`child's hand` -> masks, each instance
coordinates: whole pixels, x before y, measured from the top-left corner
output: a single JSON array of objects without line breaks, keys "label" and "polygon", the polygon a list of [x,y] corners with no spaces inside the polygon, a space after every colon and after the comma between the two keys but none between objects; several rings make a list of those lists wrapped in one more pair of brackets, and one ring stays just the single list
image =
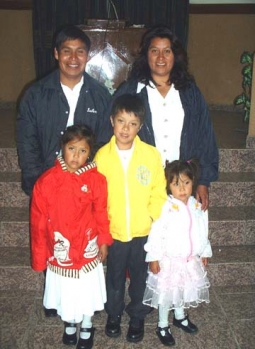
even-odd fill
[{"label": "child's hand", "polygon": [[156,274],[160,272],[160,268],[159,263],[158,261],[153,261],[149,263],[149,267],[150,271],[154,274]]},{"label": "child's hand", "polygon": [[104,244],[100,246],[98,254],[98,258],[101,263],[103,263],[105,260],[108,254],[108,248],[107,244]]},{"label": "child's hand", "polygon": [[208,263],[208,258],[202,257],[201,260],[204,266],[206,267]]}]

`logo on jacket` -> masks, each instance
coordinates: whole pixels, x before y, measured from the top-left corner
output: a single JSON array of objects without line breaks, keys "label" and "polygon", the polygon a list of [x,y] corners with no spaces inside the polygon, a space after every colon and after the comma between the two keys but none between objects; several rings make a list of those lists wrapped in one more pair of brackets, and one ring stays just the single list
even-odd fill
[{"label": "logo on jacket", "polygon": [[86,192],[88,192],[88,187],[85,183],[81,188],[81,191]]},{"label": "logo on jacket", "polygon": [[70,266],[74,263],[71,262],[70,264],[71,259],[69,258],[69,254],[70,244],[69,240],[63,237],[63,235],[59,232],[54,232],[54,238],[55,242],[54,247],[54,256],[56,259],[59,265],[64,266]]},{"label": "logo on jacket", "polygon": [[90,239],[90,235],[92,231],[90,228],[86,233],[88,237],[88,244],[85,249],[84,251],[84,255],[82,255],[86,258],[93,258],[97,256],[99,250],[97,242],[97,237],[96,237],[91,240]]},{"label": "logo on jacket", "polygon": [[142,165],[138,167],[137,170],[136,176],[139,182],[143,185],[148,185],[151,179],[151,174],[149,170],[146,166]]},{"label": "logo on jacket", "polygon": [[96,111],[93,107],[92,109],[88,107],[87,112],[92,113],[97,113],[97,109]]}]

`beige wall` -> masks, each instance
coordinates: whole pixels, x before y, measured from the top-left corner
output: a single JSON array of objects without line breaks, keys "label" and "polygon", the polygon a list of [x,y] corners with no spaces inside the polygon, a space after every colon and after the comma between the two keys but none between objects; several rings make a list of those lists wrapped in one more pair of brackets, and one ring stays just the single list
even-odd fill
[{"label": "beige wall", "polygon": [[0,65],[1,69],[0,90],[0,102],[12,102],[16,100],[26,84],[35,78],[35,72],[33,56],[32,29],[32,14],[30,10],[24,10],[20,11],[12,10],[0,10],[0,40],[1,46]]},{"label": "beige wall", "polygon": [[190,60],[190,70],[194,75],[199,86],[204,94],[206,99],[209,104],[224,105],[231,105],[234,99],[241,91],[242,76],[241,73],[243,66],[240,62],[240,57],[243,51],[255,51],[255,14],[251,15],[245,15],[215,14],[205,15],[190,15],[188,47],[188,53]]},{"label": "beige wall", "polygon": [[[233,105],[233,98],[241,92],[241,84],[242,78],[241,74],[242,64],[240,64],[240,55],[244,50],[255,51],[255,15],[199,15],[191,14],[190,19],[188,46],[188,53],[190,61],[190,70],[194,75],[199,86],[205,96],[208,103],[216,105]],[[19,11],[11,10],[0,10],[0,41],[2,45],[2,51],[0,57],[1,74],[0,87],[0,102],[13,102],[17,99],[25,85],[35,78],[35,73],[33,57],[32,30],[32,13],[28,10]]]}]

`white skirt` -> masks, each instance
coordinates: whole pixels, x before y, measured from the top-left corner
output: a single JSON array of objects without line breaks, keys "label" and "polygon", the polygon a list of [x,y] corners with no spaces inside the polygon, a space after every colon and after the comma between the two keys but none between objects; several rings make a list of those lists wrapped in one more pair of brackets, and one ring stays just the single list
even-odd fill
[{"label": "white skirt", "polygon": [[104,272],[102,263],[99,263],[92,271],[85,273],[81,269],[79,279],[62,276],[54,272],[47,268],[45,289],[44,293],[43,304],[45,308],[52,309],[56,309],[58,314],[63,321],[78,323],[82,321],[84,315],[93,316],[95,311],[99,311],[104,309],[104,304],[106,301],[106,292]]}]

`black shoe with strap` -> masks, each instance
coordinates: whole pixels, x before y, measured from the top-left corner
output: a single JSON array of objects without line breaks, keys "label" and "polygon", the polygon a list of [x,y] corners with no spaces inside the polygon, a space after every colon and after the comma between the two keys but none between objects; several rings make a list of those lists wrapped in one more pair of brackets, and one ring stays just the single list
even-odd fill
[{"label": "black shoe with strap", "polygon": [[[177,320],[174,315],[173,321],[173,325],[179,328],[180,328],[187,333],[192,334],[194,334],[198,332],[198,329],[196,325],[194,325],[189,319],[187,314],[184,319],[178,320]],[[183,323],[186,319],[187,321],[187,325],[184,325]]]},{"label": "black shoe with strap", "polygon": [[77,344],[76,349],[91,349],[93,346],[93,341],[95,329],[96,328],[92,327],[90,328],[80,328],[80,334],[81,332],[86,333],[90,333],[90,337],[86,339],[84,339],[80,337]]},{"label": "black shoe with strap", "polygon": [[144,336],[144,320],[142,319],[135,318],[131,318],[129,323],[129,327],[126,338],[128,342],[131,342],[136,343],[142,340]]},{"label": "black shoe with strap", "polygon": [[114,338],[119,337],[121,333],[121,329],[120,325],[121,321],[121,315],[117,315],[113,316],[114,315],[108,315],[107,322],[105,328],[105,334],[109,337]]},{"label": "black shoe with strap", "polygon": [[74,334],[68,334],[66,333],[66,329],[67,327],[76,328],[76,323],[72,323],[64,322],[65,328],[63,335],[63,343],[66,345],[75,345],[77,342],[77,335],[76,331]]},{"label": "black shoe with strap", "polygon": [[163,345],[167,346],[171,346],[175,345],[175,341],[171,333],[170,326],[162,328],[161,327],[157,327],[156,332],[157,335]]}]

